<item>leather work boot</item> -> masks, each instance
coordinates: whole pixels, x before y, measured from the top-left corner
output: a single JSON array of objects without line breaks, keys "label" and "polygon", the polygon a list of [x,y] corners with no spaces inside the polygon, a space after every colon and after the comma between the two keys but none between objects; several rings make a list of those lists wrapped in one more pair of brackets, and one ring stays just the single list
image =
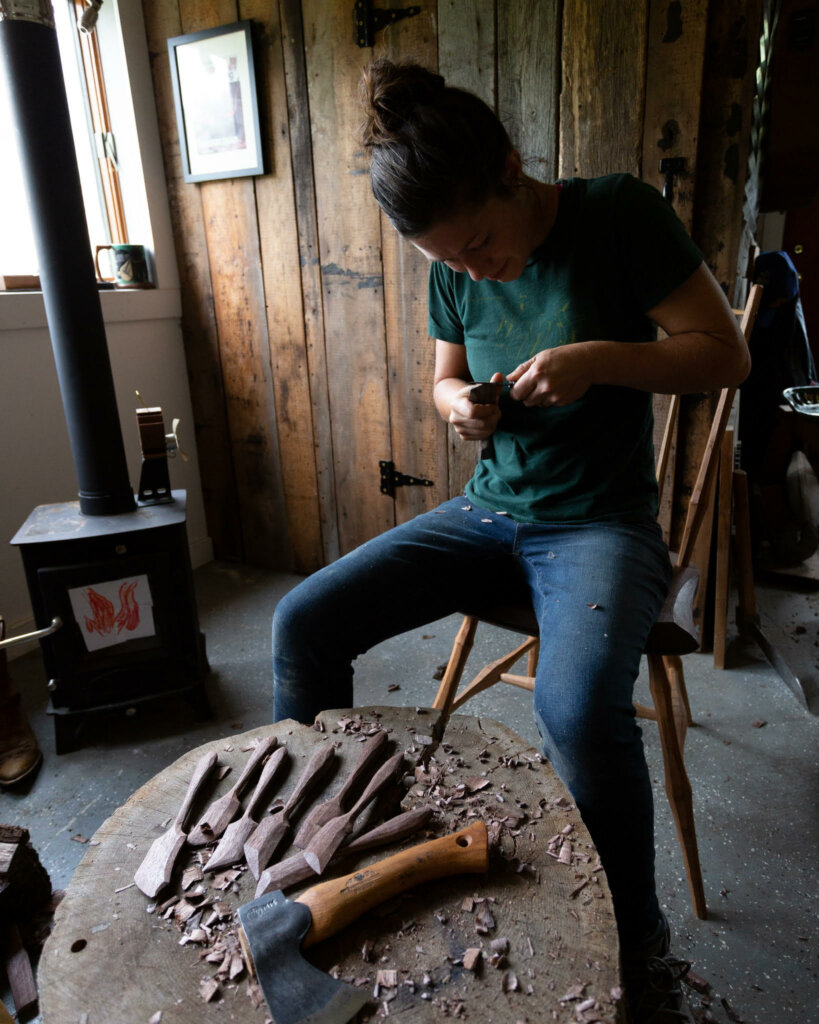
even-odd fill
[{"label": "leather work boot", "polygon": [[[6,651],[0,649],[0,786],[7,786],[20,782],[35,770],[43,757],[22,706],[20,694],[12,683],[8,671]],[[0,640],[5,636],[5,623],[0,617]]]},{"label": "leather work boot", "polygon": [[664,915],[657,933],[647,945],[638,951],[623,953],[622,964],[629,1024],[696,1024],[683,990],[682,980],[690,969],[691,964],[672,955],[669,950],[670,942],[670,930]]}]

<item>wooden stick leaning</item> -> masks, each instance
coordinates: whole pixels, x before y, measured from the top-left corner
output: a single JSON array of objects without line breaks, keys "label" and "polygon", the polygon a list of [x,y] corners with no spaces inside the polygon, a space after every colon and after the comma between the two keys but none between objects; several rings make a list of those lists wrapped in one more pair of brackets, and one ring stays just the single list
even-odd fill
[{"label": "wooden stick leaning", "polygon": [[268,787],[280,769],[287,754],[286,748],[281,747],[272,754],[265,765],[252,795],[242,816],[228,825],[216,848],[204,868],[205,871],[212,871],[242,860],[245,843],[257,826],[254,815]]},{"label": "wooden stick leaning", "polygon": [[277,745],[277,738],[272,736],[260,740],[250,755],[238,779],[227,793],[217,799],[209,806],[189,833],[187,839],[188,844],[192,846],[202,846],[221,837],[229,823],[233,821],[241,807],[241,796],[250,783],[253,774],[266,757]]},{"label": "wooden stick leaning", "polygon": [[134,882],[145,895],[152,898],[156,896],[160,890],[170,882],[175,862],[186,841],[184,829],[185,822],[197,793],[216,763],[217,757],[215,751],[205,755],[197,762],[183,802],[174,821],[167,831],[153,842],[134,876]]},{"label": "wooden stick leaning", "polygon": [[286,803],[282,808],[263,818],[254,830],[244,845],[244,855],[250,869],[256,879],[272,859],[290,829],[290,815],[295,813],[298,806],[321,780],[335,758],[335,751],[332,745],[328,743],[321,746],[312,756],[305,767]]}]

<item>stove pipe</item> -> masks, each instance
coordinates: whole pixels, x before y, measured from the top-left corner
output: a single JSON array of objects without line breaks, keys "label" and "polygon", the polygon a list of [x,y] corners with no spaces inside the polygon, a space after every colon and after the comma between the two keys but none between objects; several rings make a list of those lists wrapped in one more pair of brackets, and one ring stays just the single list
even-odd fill
[{"label": "stove pipe", "polygon": [[4,68],[13,108],[18,145],[27,185],[45,307],[78,482],[80,511],[90,516],[113,515],[133,511],[136,502],[130,485],[101,308],[84,209],[52,8],[49,0],[0,0],[0,67]]}]

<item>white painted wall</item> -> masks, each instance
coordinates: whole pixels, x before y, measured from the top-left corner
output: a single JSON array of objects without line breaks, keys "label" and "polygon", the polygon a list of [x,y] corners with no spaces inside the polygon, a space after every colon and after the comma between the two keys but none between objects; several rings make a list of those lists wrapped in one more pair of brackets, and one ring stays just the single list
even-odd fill
[{"label": "white painted wall", "polygon": [[[131,240],[144,243],[151,252],[156,290],[100,293],[131,483],[136,491],[141,461],[135,411],[139,403],[134,393],[137,388],[147,404],[162,406],[168,432],[173,418],[181,418],[180,441],[191,461],[170,460],[171,487],[187,490],[187,531],[194,568],[212,559],[212,546],[207,532],[193,429],[193,418],[180,324],[180,296],[141,5],[130,1],[103,5],[101,16],[110,19],[104,29],[121,49],[121,61],[112,65],[128,76],[131,89],[115,88],[119,110],[118,148],[141,165],[146,185],[144,192],[131,188],[131,202],[126,202]],[[7,543],[36,505],[76,500],[78,489],[42,298],[39,293],[0,293],[0,613],[5,619],[9,636],[35,628],[19,551]],[[10,658],[24,652],[28,644],[9,648]]]}]

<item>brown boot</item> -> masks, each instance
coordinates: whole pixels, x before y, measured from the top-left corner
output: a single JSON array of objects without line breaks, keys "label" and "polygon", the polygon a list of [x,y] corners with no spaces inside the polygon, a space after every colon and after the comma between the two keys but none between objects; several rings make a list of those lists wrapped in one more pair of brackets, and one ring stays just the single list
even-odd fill
[{"label": "brown boot", "polygon": [[[42,759],[42,755],[33,732],[22,707],[20,695],[9,676],[5,649],[0,651],[0,786],[7,786],[20,782],[35,770]],[[5,623],[0,617],[0,640],[5,636]]]}]

